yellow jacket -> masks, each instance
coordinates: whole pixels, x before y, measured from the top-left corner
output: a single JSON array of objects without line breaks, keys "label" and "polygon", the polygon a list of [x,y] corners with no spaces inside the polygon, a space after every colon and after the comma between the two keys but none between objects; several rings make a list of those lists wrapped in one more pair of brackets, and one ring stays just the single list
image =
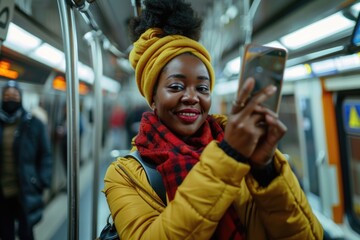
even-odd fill
[{"label": "yellow jacket", "polygon": [[109,166],[104,180],[105,182],[104,192],[119,235],[122,240],[135,240],[146,239],[153,240],[174,239],[179,240],[188,239],[201,240],[210,239],[219,221],[231,203],[233,204],[240,217],[242,223],[246,228],[246,237],[253,240],[272,239],[304,240],[317,239],[323,239],[323,231],[319,222],[312,212],[307,200],[285,158],[280,152],[276,151],[274,159],[276,168],[279,174],[266,188],[260,187],[256,181],[249,172],[250,167],[231,158],[213,141],[206,147],[201,155],[200,160],[192,169],[179,187],[173,200],[165,206],[147,181],[147,177],[141,165],[135,160],[131,158],[119,158]]}]

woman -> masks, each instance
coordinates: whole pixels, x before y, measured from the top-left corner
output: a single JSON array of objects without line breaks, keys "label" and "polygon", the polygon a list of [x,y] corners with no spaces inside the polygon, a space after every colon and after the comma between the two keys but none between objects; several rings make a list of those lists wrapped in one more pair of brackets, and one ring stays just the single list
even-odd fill
[{"label": "woman", "polygon": [[208,52],[197,42],[202,22],[195,15],[189,5],[180,0],[144,1],[145,9],[140,18],[134,20],[132,26],[135,43],[130,55],[130,61],[135,69],[136,79],[139,90],[154,111],[143,114],[138,135],[133,140],[133,150],[137,149],[142,157],[147,161],[157,164],[157,169],[162,176],[167,195],[167,203],[163,203],[148,182],[144,171],[136,160],[129,158],[120,158],[109,167],[105,177],[105,186],[104,190],[116,227],[121,239],[322,239],[323,232],[285,158],[276,148],[277,143],[286,132],[286,128],[273,112],[260,105],[276,91],[275,87],[269,86],[251,99],[249,97],[254,85],[253,79],[249,79],[240,90],[229,118],[218,115],[209,115],[211,104],[211,93],[215,79]]}]

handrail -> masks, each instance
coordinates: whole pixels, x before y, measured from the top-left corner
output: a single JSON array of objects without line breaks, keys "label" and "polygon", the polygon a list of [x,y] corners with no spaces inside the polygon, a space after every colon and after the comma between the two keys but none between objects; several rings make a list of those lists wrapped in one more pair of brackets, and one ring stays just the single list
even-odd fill
[{"label": "handrail", "polygon": [[86,0],[88,1],[82,0],[71,0],[72,3],[74,7],[78,9],[85,21],[89,26],[91,29],[97,32],[101,35],[102,35],[101,39],[106,47],[103,49],[107,50],[115,56],[119,58],[125,58],[128,56],[127,55],[119,50],[115,45],[111,43],[107,37],[102,33],[93,15],[89,9],[90,5],[91,4],[95,2],[95,0]]},{"label": "handrail", "polygon": [[94,160],[93,177],[93,192],[92,197],[93,201],[92,208],[92,239],[96,239],[97,237],[98,210],[99,183],[99,162],[101,158],[101,150],[102,128],[102,121],[103,111],[102,96],[101,79],[103,72],[103,68],[101,47],[100,43],[101,33],[93,31],[85,35],[85,39],[88,43],[90,47],[92,59],[95,78],[94,79],[94,94],[95,100],[94,109],[96,109],[96,114],[94,114],[94,130],[93,149],[94,153],[93,156]]},{"label": "handrail", "polygon": [[68,240],[78,240],[79,236],[79,187],[79,97],[78,93],[79,85],[79,81],[77,71],[78,53],[75,21],[73,9],[63,0],[57,0],[58,4],[62,29],[64,48],[66,63],[66,78],[67,82],[66,87],[67,99],[66,97],[67,111],[67,175],[68,207]]},{"label": "handrail", "polygon": [[241,10],[242,8],[242,12],[239,19],[240,27],[240,33],[243,38],[239,40],[241,43],[239,49],[239,55],[241,59],[242,62],[244,58],[245,46],[245,45],[250,43],[251,41],[251,37],[253,29],[253,19],[256,11],[261,1],[262,0],[254,0],[254,1],[250,8],[250,4],[249,0],[243,0],[245,1],[241,1],[242,5]]}]

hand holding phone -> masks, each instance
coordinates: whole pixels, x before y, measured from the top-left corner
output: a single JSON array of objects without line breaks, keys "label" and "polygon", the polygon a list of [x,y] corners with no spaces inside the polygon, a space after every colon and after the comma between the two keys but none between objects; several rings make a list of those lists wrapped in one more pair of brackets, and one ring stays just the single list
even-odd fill
[{"label": "hand holding phone", "polygon": [[239,90],[245,80],[252,76],[255,80],[255,86],[252,95],[256,94],[260,90],[270,85],[273,85],[277,87],[277,92],[262,104],[267,107],[273,111],[277,113],[279,109],[279,106],[281,98],[281,90],[283,78],[287,56],[287,51],[284,49],[265,46],[258,45],[254,44],[249,44],[245,46],[244,57],[243,55],[240,77]]}]

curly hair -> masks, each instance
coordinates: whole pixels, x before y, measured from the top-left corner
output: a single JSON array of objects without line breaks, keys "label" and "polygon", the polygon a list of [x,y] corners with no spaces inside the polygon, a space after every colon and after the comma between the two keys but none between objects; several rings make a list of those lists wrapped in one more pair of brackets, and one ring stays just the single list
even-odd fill
[{"label": "curly hair", "polygon": [[144,0],[144,4],[145,8],[139,17],[132,18],[129,23],[130,37],[131,41],[135,42],[147,29],[156,27],[162,29],[164,33],[162,37],[168,35],[182,35],[197,41],[200,39],[200,36],[202,24],[202,19],[196,15],[195,11],[191,7],[190,3],[187,3],[183,0]]}]

